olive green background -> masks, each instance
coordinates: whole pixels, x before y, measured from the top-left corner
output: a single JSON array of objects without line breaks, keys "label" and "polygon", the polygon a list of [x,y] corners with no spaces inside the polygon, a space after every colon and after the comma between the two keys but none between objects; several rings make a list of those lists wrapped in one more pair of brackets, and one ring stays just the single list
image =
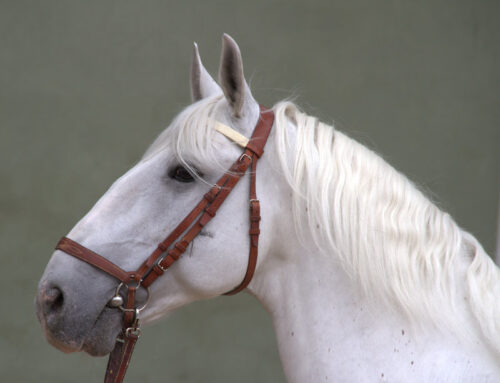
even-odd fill
[{"label": "olive green background", "polygon": [[[418,183],[436,202],[479,238],[489,253],[494,255],[499,189],[500,109],[498,91],[500,83],[500,3],[496,1],[181,1],[0,1],[0,293],[0,370],[2,382],[101,382],[106,360],[79,354],[65,355],[46,344],[32,308],[37,284],[57,240],[87,211],[112,182],[136,162],[152,140],[189,101],[188,77],[194,40],[198,42],[205,65],[213,74],[217,73],[221,34],[226,31],[238,41],[244,57],[245,71],[258,101],[270,105],[291,95],[308,112],[330,122],[384,155],[388,161]],[[252,297],[242,294],[190,305],[144,331],[128,375],[127,382],[284,382],[270,318]]]}]

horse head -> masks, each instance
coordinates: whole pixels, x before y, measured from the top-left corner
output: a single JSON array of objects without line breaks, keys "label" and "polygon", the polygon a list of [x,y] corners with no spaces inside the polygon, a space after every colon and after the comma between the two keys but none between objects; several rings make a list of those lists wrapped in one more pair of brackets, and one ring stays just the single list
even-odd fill
[{"label": "horse head", "polygon": [[[67,237],[104,257],[124,270],[136,270],[167,234],[171,231],[241,154],[241,149],[213,127],[217,124],[227,126],[241,135],[249,138],[259,119],[260,110],[244,77],[242,59],[238,46],[230,36],[224,34],[219,75],[220,87],[204,68],[195,43],[191,77],[192,104],[182,111],[152,145],[139,162],[115,182],[90,211],[76,224]],[[117,284],[116,279],[96,268],[57,249],[53,254],[40,281],[36,304],[36,311],[48,341],[56,347],[66,352],[83,350],[92,355],[103,355],[110,352],[121,327],[121,312],[108,303],[115,292]],[[142,321],[150,321],[192,301],[214,297],[229,291],[241,281],[247,268],[249,243],[248,226],[248,183],[242,180],[217,212],[217,217],[208,223],[185,251],[185,255],[168,270],[167,274],[151,287],[151,302],[141,315]],[[268,198],[263,206],[266,218],[263,224],[268,230],[273,219],[267,210],[271,202]],[[260,242],[261,262],[270,244],[269,237]],[[266,166],[259,170],[259,178],[270,177],[273,170]],[[137,300],[146,301],[146,292],[139,287]],[[265,188],[276,187],[260,183],[258,192],[266,194]]]}]

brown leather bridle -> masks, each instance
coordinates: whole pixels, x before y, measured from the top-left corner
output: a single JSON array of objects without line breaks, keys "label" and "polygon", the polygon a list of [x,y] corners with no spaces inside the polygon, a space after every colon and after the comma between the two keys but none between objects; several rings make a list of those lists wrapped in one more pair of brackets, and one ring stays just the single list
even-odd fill
[{"label": "brown leather bridle", "polygon": [[[149,297],[149,286],[171,266],[185,251],[189,245],[205,226],[215,215],[217,211],[249,167],[251,167],[249,205],[250,203],[250,247],[248,264],[245,276],[240,284],[223,295],[233,295],[244,289],[252,279],[257,262],[258,250],[260,212],[260,204],[256,194],[256,170],[257,160],[261,157],[274,121],[274,115],[273,111],[260,106],[260,114],[258,122],[249,141],[240,157],[235,161],[229,169],[204,196],[194,208],[182,221],[157,247],[136,271],[126,271],[100,255],[72,240],[66,237],[62,238],[57,245],[57,249],[88,263],[114,277],[120,281],[114,297],[110,301],[110,306],[120,308],[124,313],[121,333],[117,338],[115,346],[109,357],[104,383],[121,383],[124,377],[136,342],[140,336],[139,313],[145,306],[137,308],[135,298],[137,289],[142,286],[146,289]],[[119,292],[123,286],[127,289],[126,299],[124,304]]]}]

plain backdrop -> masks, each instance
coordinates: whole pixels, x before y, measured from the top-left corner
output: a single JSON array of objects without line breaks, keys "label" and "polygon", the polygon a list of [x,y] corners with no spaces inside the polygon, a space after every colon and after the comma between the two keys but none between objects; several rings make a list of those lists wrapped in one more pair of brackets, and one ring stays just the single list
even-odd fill
[{"label": "plain backdrop", "polygon": [[[477,236],[489,253],[494,254],[499,191],[500,137],[500,109],[498,91],[500,83],[500,3],[496,1],[296,1],[130,1],[0,1],[0,288],[0,369],[3,382],[101,382],[106,360],[81,354],[66,355],[52,348],[43,337],[32,307],[37,284],[57,240],[73,226],[116,179],[138,160],[146,148],[189,101],[189,70],[194,40],[198,43],[205,66],[216,76],[223,31],[233,36],[241,47],[247,76],[257,99],[268,106],[291,95],[307,112],[331,123],[383,155],[389,162],[416,182],[437,204],[454,216],[458,223]],[[127,382],[284,382],[270,317],[250,295],[242,294],[189,305],[145,331],[128,372]]]}]

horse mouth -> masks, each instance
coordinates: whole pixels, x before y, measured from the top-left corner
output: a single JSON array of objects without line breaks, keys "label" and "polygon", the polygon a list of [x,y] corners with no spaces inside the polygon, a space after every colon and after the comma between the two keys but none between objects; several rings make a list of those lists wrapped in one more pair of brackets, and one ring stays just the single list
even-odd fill
[{"label": "horse mouth", "polygon": [[121,330],[121,313],[116,309],[105,306],[98,315],[88,330],[85,330],[85,326],[83,322],[85,316],[78,318],[67,313],[64,321],[55,321],[51,318],[46,316],[37,309],[37,315],[46,339],[55,348],[65,353],[84,352],[92,356],[104,356],[110,353],[114,349],[115,341]]},{"label": "horse mouth", "polygon": [[83,341],[74,340],[66,336],[64,333],[60,332],[55,334],[52,332],[47,330],[46,326],[42,324],[43,332],[48,342],[54,347],[60,351],[67,353],[72,353],[81,351],[83,346]]},{"label": "horse mouth", "polygon": [[81,350],[92,356],[104,356],[110,353],[113,349],[117,338],[121,330],[121,313],[116,309],[110,308],[106,306],[100,313],[94,322],[92,326],[86,335],[82,344]]}]

